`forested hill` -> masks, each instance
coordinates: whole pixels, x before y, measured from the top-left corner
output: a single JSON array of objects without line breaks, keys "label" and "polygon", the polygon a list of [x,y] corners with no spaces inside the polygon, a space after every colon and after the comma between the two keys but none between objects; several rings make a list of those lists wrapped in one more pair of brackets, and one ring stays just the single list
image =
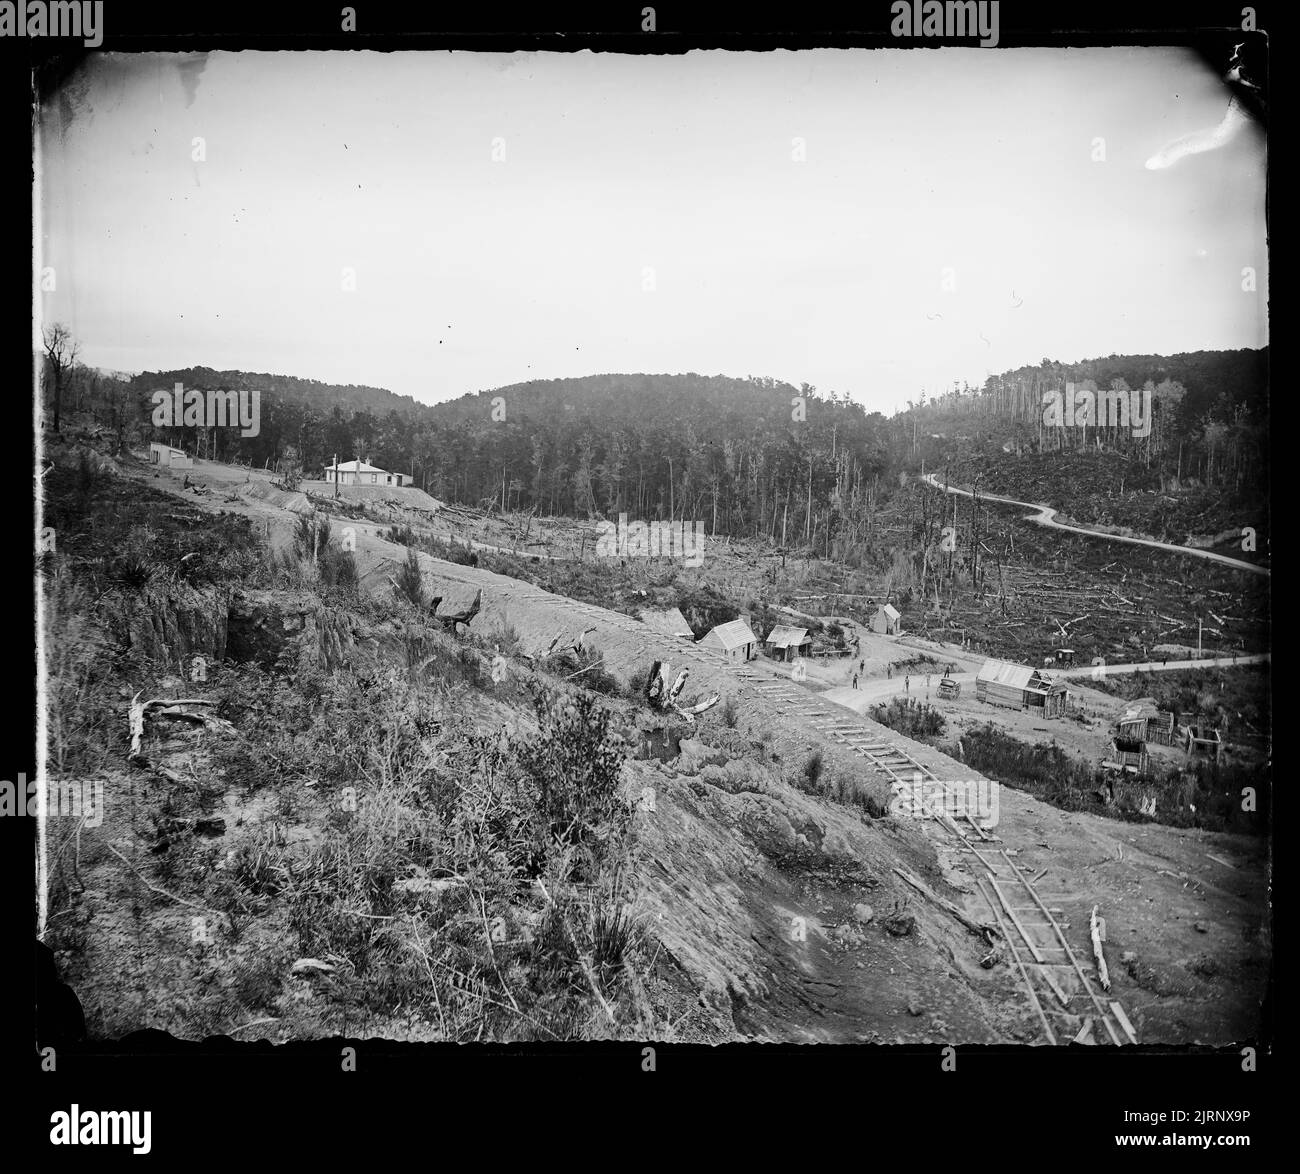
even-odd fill
[{"label": "forested hill", "polygon": [[901,435],[877,413],[868,414],[844,398],[762,377],[738,378],[689,374],[617,374],[524,383],[464,397],[429,409],[435,436],[447,438],[434,483],[462,500],[491,499],[508,507],[539,507],[544,513],[613,514],[624,510],[640,518],[673,517],[704,520],[720,532],[763,533],[789,539],[810,535],[831,495],[859,492],[901,457]]},{"label": "forested hill", "polygon": [[1266,423],[1269,409],[1269,354],[1266,348],[1223,351],[1202,351],[1172,355],[1113,355],[1070,363],[1047,359],[989,377],[982,387],[966,386],[908,406],[909,413],[928,420],[951,410],[986,414],[1003,410],[1030,419],[1040,414],[1043,391],[1062,388],[1071,381],[1081,388],[1109,390],[1117,387],[1173,390],[1173,410],[1165,421],[1166,431],[1187,437],[1209,420],[1225,423],[1247,416],[1256,423]]},{"label": "forested hill", "polygon": [[[716,534],[766,535],[781,543],[831,550],[833,536],[869,530],[879,502],[898,490],[899,474],[943,466],[973,474],[1029,455],[1087,451],[1116,469],[1117,485],[1160,491],[1187,482],[1254,501],[1267,491],[1267,350],[1151,356],[1108,356],[1070,365],[1047,360],[917,403],[889,419],[833,394],[768,378],[687,374],[613,374],[525,382],[429,406],[380,388],[334,385],[297,377],[195,368],[120,379],[80,367],[66,379],[67,409],[88,414],[131,444],[162,438],[201,457],[244,462],[316,478],[335,453],[413,475],[415,483],[443,500],[558,515],[701,520]],[[260,389],[262,426],[256,437],[228,428],[153,428],[150,393],[180,381],[188,388]],[[1043,393],[1072,384],[1084,388],[1150,390],[1155,424],[1146,435],[1095,426],[1044,427]]]},{"label": "forested hill", "polygon": [[409,396],[402,396],[383,388],[355,384],[341,385],[293,376],[239,371],[218,371],[204,366],[163,372],[145,372],[132,378],[131,385],[146,394],[158,389],[169,390],[181,382],[186,389],[213,390],[259,389],[263,395],[283,404],[305,406],[324,413],[338,405],[348,415],[360,411],[381,415],[394,411],[410,416],[418,414],[425,406]]},{"label": "forested hill", "polygon": [[[1185,353],[1167,357],[1151,355],[1110,356],[1069,364],[1047,360],[989,377],[981,388],[963,387],[926,401],[924,396],[894,420],[906,422],[915,439],[911,456],[925,459],[931,469],[947,463],[967,476],[1000,460],[1003,451],[1024,455],[1089,451],[1105,459],[1117,482],[1133,489],[1161,490],[1198,485],[1240,501],[1265,501],[1268,487],[1269,357],[1266,349]],[[1051,418],[1045,406],[1055,392],[1071,396],[1076,404],[1090,392],[1099,405],[1094,413],[1073,412],[1064,420]],[[1145,418],[1138,427],[1130,420],[1118,426],[1101,411],[1102,398],[1126,400],[1131,408],[1139,405]]]}]

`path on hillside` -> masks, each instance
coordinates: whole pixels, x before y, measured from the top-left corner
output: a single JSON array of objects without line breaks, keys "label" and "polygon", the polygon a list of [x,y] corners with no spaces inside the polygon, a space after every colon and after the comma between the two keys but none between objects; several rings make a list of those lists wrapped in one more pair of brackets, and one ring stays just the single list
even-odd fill
[{"label": "path on hillside", "polygon": [[[1035,512],[1024,517],[1025,519],[1046,527],[1119,542],[1143,546],[1199,558],[1256,574],[1270,575],[1269,568],[1206,550],[1149,539],[1120,535],[1059,522],[1054,519],[1059,510],[1049,506],[1025,502],[990,493],[981,493],[980,500],[1018,506]],[[940,483],[937,474],[930,473],[923,476],[925,482],[938,489],[968,497],[975,496],[971,491]]]}]

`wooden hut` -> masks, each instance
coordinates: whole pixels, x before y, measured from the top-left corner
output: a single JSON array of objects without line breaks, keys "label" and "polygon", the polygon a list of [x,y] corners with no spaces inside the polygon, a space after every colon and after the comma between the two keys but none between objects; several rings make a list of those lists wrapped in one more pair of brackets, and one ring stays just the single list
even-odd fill
[{"label": "wooden hut", "polygon": [[1104,767],[1137,774],[1146,773],[1149,762],[1149,755],[1144,741],[1116,735],[1111,744],[1111,757],[1103,762]]},{"label": "wooden hut", "polygon": [[1130,703],[1118,720],[1118,730],[1122,737],[1172,746],[1174,740],[1174,715],[1170,712],[1162,712],[1152,698],[1141,698]]},{"label": "wooden hut", "polygon": [[978,672],[976,684],[976,699],[992,704],[1020,710],[1040,710],[1044,717],[1063,716],[1068,704],[1068,691],[1064,685],[1056,683],[1038,668],[990,659]]},{"label": "wooden hut", "polygon": [[901,614],[891,605],[886,603],[878,606],[870,621],[869,626],[872,631],[879,634],[897,635],[901,633]]},{"label": "wooden hut", "polygon": [[798,657],[811,656],[812,642],[807,629],[783,625],[775,625],[764,642],[766,654],[776,660],[790,661]]},{"label": "wooden hut", "polygon": [[699,641],[701,646],[713,648],[722,652],[731,659],[749,660],[753,657],[757,639],[744,618],[716,626]]}]

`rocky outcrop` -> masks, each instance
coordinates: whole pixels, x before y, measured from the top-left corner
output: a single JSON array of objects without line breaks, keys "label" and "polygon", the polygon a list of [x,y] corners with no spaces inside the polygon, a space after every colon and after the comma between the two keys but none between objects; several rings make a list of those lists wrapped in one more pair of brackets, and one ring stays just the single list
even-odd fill
[{"label": "rocky outcrop", "polygon": [[173,663],[199,655],[216,662],[225,657],[228,637],[227,616],[230,596],[228,592],[212,588],[197,589],[183,582],[165,584],[151,583],[138,595],[126,601],[119,612],[120,636],[132,649],[152,658]]}]

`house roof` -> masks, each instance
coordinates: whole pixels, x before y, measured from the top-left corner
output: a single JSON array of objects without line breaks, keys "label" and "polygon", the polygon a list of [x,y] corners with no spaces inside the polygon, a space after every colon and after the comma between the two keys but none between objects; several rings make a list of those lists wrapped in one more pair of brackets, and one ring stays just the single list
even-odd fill
[{"label": "house roof", "polygon": [[1130,703],[1119,720],[1121,724],[1160,717],[1160,711],[1153,698],[1141,698]]},{"label": "house roof", "polygon": [[878,607],[877,612],[883,612],[889,619],[896,620],[901,618],[901,613],[889,604],[883,604]]},{"label": "house roof", "polygon": [[785,625],[775,625],[765,641],[779,648],[798,647],[808,642],[808,629]]},{"label": "house roof", "polygon": [[[349,461],[337,466],[338,470],[344,472],[375,473],[387,473],[388,471],[374,466],[360,460]],[[326,466],[326,470],[333,470],[337,467],[333,464]]]},{"label": "house roof", "polygon": [[1051,686],[1051,681],[1037,670],[1031,667],[990,659],[981,667],[976,680],[1036,692],[1046,692]]},{"label": "house roof", "polygon": [[641,621],[659,633],[675,637],[682,636],[694,638],[694,633],[679,608],[670,608],[657,610],[643,609],[640,614]]},{"label": "house roof", "polygon": [[727,623],[715,626],[704,639],[715,636],[725,649],[730,650],[756,642],[756,638],[749,626],[742,618]]}]

